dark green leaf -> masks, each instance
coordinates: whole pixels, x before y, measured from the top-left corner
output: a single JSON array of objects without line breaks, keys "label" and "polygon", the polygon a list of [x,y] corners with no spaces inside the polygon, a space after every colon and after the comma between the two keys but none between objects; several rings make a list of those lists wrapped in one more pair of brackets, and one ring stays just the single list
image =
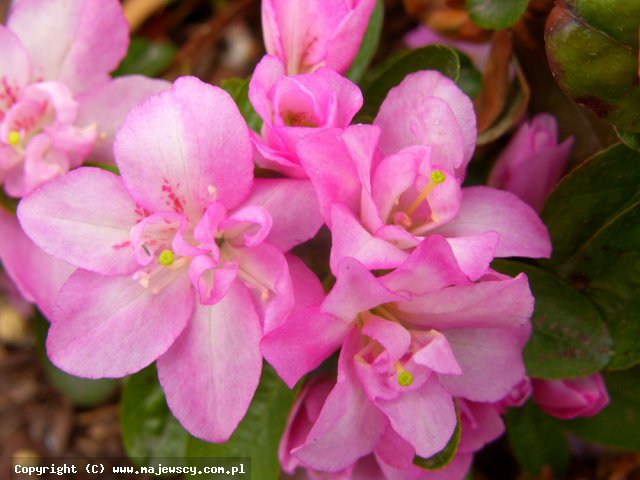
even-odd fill
[{"label": "dark green leaf", "polygon": [[277,455],[278,447],[294,397],[294,391],[290,390],[280,379],[271,367],[265,364],[258,389],[245,417],[229,440],[223,444],[213,444],[207,443],[193,437],[189,438],[186,454],[190,457],[251,457],[251,480],[277,480],[280,476],[280,467]]},{"label": "dark green leaf", "polygon": [[447,47],[434,45],[402,52],[394,56],[373,72],[364,89],[364,106],[359,115],[371,118],[375,117],[378,110],[390,89],[398,85],[410,73],[423,70],[437,70],[453,80],[457,80],[460,72],[460,61],[455,51]]},{"label": "dark green leaf", "polygon": [[635,150],[640,151],[640,133],[636,133],[623,131],[616,129],[616,132],[621,141],[627,146]]},{"label": "dark green leaf", "polygon": [[34,325],[36,337],[38,355],[40,358],[46,374],[52,384],[66,395],[74,404],[82,406],[94,406],[103,403],[113,395],[119,384],[118,380],[108,379],[100,379],[96,380],[77,377],[69,374],[57,368],[49,359],[46,354],[46,349],[45,345],[49,324],[45,318],[37,314],[34,318]]},{"label": "dark green leaf", "polygon": [[456,50],[460,63],[460,73],[456,83],[464,93],[473,99],[479,94],[482,88],[482,75],[474,65],[471,59],[465,53]]},{"label": "dark green leaf", "polygon": [[9,212],[15,215],[19,199],[14,198],[10,197],[5,193],[4,189],[0,188],[0,206]]},{"label": "dark green leaf", "polygon": [[222,82],[221,87],[230,94],[236,103],[249,128],[257,132],[262,128],[262,120],[255,111],[249,100],[248,94],[250,78],[243,79],[241,78],[231,78]]},{"label": "dark green leaf", "polygon": [[640,451],[640,366],[632,369],[619,372],[609,372],[604,375],[610,399],[610,404],[594,417],[574,420],[563,423],[566,427],[580,436],[590,441],[610,446]]},{"label": "dark green leaf", "polygon": [[155,364],[127,378],[121,401],[121,426],[124,445],[127,453],[132,459],[142,465],[146,465],[152,457],[182,457],[186,449],[188,434],[173,416],[167,405],[164,393],[158,381]]},{"label": "dark green leaf", "polygon": [[117,175],[120,175],[118,167],[115,165],[93,162],[87,162],[82,165],[88,167],[93,167],[108,171]]},{"label": "dark green leaf", "polygon": [[466,0],[466,6],[470,16],[474,23],[485,29],[504,29],[514,24],[523,15],[527,8],[528,0]]},{"label": "dark green leaf", "polygon": [[382,30],[384,15],[384,4],[382,0],[377,0],[369,21],[368,26],[357,54],[349,70],[345,76],[354,82],[358,83],[367,69],[377,50]]},{"label": "dark green leaf", "polygon": [[453,434],[449,441],[443,450],[428,458],[424,458],[417,456],[414,457],[413,463],[421,468],[429,470],[435,470],[443,468],[451,462],[457,452],[461,437],[461,424],[459,411],[456,406],[457,423]]},{"label": "dark green leaf", "polygon": [[173,60],[177,51],[176,47],[170,43],[166,42],[153,42],[141,37],[135,37],[131,41],[127,55],[123,60],[118,68],[113,74],[113,76],[119,76],[137,74],[153,77],[157,76],[164,72],[169,66]]},{"label": "dark green leaf", "polygon": [[521,408],[509,409],[505,417],[508,439],[515,456],[526,473],[534,478],[541,475],[543,467],[549,466],[557,476],[562,476],[568,465],[570,455],[568,442],[559,423],[542,412],[530,401]]},{"label": "dark green leaf", "polygon": [[521,272],[525,273],[528,277],[535,300],[535,308],[532,319],[533,329],[532,335],[524,351],[524,359],[528,375],[539,378],[554,379],[581,376],[600,371],[608,362],[610,357],[611,339],[604,321],[596,309],[581,295],[563,281],[539,268],[519,262],[501,260],[493,263],[493,267],[502,272],[513,276]]}]

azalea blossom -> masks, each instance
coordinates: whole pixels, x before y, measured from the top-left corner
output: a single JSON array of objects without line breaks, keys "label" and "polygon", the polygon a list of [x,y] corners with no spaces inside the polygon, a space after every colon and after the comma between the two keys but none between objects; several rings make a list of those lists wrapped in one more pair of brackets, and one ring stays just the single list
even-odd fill
[{"label": "azalea blossom", "polygon": [[[47,252],[79,268],[63,286],[58,297],[47,342],[48,355],[57,366],[70,373],[87,377],[120,377],[136,372],[156,360],[159,378],[173,413],[192,434],[210,441],[225,441],[244,415],[259,381],[262,363],[258,342],[263,332],[278,326],[293,304],[290,273],[283,252],[314,235],[321,223],[311,186],[300,180],[253,180],[252,150],[247,127],[233,100],[225,92],[189,76],[177,80],[172,89],[150,98],[130,112],[115,141],[115,156],[121,177],[100,169],[82,167],[44,185],[22,200],[17,211],[22,226],[33,241]],[[299,199],[295,204],[287,201],[292,195]]]},{"label": "azalea blossom", "polygon": [[595,415],[608,405],[609,398],[603,378],[600,372],[587,376],[569,379],[555,380],[546,380],[534,379],[532,383],[533,389],[533,399],[540,408],[548,414],[561,419],[571,419],[581,417],[589,417]]},{"label": "azalea blossom", "polygon": [[573,143],[573,136],[558,144],[558,129],[556,119],[551,114],[538,114],[529,122],[523,124],[509,142],[498,158],[489,176],[488,184],[494,187],[509,191],[515,194],[538,211],[542,210],[547,196],[560,179],[566,168]]},{"label": "azalea blossom", "polygon": [[11,3],[6,26],[0,25],[0,183],[11,197],[21,197],[39,185],[80,165],[89,157],[98,162],[110,162],[113,134],[130,108],[147,97],[169,87],[169,83],[140,76],[125,77],[112,81],[108,73],[116,68],[126,53],[129,41],[128,27],[118,0],[15,0]]},{"label": "azalea blossom", "polygon": [[406,453],[401,467],[406,468],[415,454],[426,458],[445,448],[456,426],[454,397],[484,403],[500,402],[524,377],[522,350],[529,336],[533,301],[526,277],[522,274],[512,279],[486,268],[478,282],[471,282],[460,268],[450,246],[444,237],[433,235],[424,240],[396,270],[376,278],[364,265],[348,257],[340,262],[335,286],[319,305],[317,296],[293,310],[283,324],[266,335],[261,342],[263,354],[290,387],[302,376],[316,367],[341,345],[337,381],[306,438],[292,453],[302,464],[316,470],[338,472],[362,457],[380,449],[396,450],[384,442],[400,443]]},{"label": "azalea blossom", "polygon": [[262,5],[262,21],[264,41],[268,54],[278,57],[284,66],[287,75],[311,72],[321,67],[328,67],[340,73],[347,71],[356,55],[368,24],[369,18],[375,5],[375,0],[310,0],[302,2],[298,0],[263,0]]},{"label": "azalea blossom", "polygon": [[462,188],[465,171],[475,146],[475,118],[471,102],[452,81],[434,70],[410,74],[388,94],[372,126],[355,124],[345,130],[333,129],[311,134],[300,141],[297,149],[302,165],[315,187],[325,221],[332,231],[331,269],[335,274],[338,262],[347,257],[355,258],[371,269],[396,268],[425,237],[435,234],[445,235],[461,267],[472,280],[477,279],[494,257],[549,257],[550,243],[546,228],[533,210],[513,194],[485,187]]},{"label": "azalea blossom", "polygon": [[294,178],[307,178],[297,156],[296,147],[300,140],[311,133],[332,128],[346,128],[362,106],[363,99],[359,88],[353,83],[329,68],[320,68],[312,73],[286,76],[283,65],[276,57],[266,55],[254,70],[249,89],[249,97],[253,106],[264,122],[260,135],[251,133],[257,152],[256,161],[261,167],[275,170]]}]

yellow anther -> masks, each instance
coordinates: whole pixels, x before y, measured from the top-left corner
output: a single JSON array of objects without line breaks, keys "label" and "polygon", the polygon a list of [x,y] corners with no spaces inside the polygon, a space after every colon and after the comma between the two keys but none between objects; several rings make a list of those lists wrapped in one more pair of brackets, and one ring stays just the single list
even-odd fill
[{"label": "yellow anther", "polygon": [[397,378],[398,384],[403,387],[406,387],[412,384],[413,380],[413,377],[411,373],[405,370],[400,372],[399,371]]},{"label": "yellow anther", "polygon": [[166,266],[171,266],[173,263],[175,258],[174,254],[171,250],[167,249],[164,249],[160,254],[158,258],[158,261],[161,265]]},{"label": "yellow anther", "polygon": [[14,145],[14,146],[20,143],[21,137],[19,132],[17,131],[10,131],[8,135],[8,142],[10,145]]},{"label": "yellow anther", "polygon": [[406,215],[412,215],[419,206],[426,200],[428,196],[433,190],[437,185],[442,183],[446,180],[446,176],[444,172],[440,170],[433,170],[430,175],[430,180],[426,187],[422,190],[418,196],[411,205],[406,211]]}]

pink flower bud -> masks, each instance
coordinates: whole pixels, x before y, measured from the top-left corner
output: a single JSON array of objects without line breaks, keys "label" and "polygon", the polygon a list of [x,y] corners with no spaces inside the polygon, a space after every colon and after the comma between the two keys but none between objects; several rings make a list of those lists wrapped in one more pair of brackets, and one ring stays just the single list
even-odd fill
[{"label": "pink flower bud", "polygon": [[589,417],[595,415],[609,403],[609,397],[602,376],[598,373],[584,377],[560,380],[533,380],[533,397],[536,404],[548,414],[561,419],[571,419],[579,417]]},{"label": "pink flower bud", "polygon": [[488,185],[509,191],[517,195],[538,211],[542,210],[546,197],[561,177],[565,169],[573,142],[573,138],[568,138],[563,143],[558,144],[557,122],[554,117],[548,114],[539,114],[528,123],[523,124],[500,155],[489,176]]}]

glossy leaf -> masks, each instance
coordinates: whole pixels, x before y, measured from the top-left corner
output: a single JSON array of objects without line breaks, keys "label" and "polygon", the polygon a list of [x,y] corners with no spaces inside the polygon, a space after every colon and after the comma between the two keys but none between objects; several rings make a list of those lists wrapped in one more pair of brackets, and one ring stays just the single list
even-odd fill
[{"label": "glossy leaf", "polygon": [[557,277],[539,268],[519,262],[501,260],[494,262],[492,266],[503,273],[514,275],[523,272],[527,275],[535,300],[535,309],[532,317],[533,333],[524,350],[524,359],[528,375],[536,378],[557,379],[587,375],[601,370],[610,360],[611,338],[602,317],[593,305],[569,285]]},{"label": "glossy leaf", "polygon": [[141,465],[146,465],[151,458],[166,457],[181,457],[185,452],[188,435],[181,425],[172,415],[167,405],[164,393],[158,381],[155,364],[127,378],[121,401],[121,423],[123,442],[127,453],[133,460]]},{"label": "glossy leaf", "polygon": [[153,77],[158,76],[166,70],[172,62],[176,54],[177,50],[175,46],[168,42],[153,42],[141,37],[135,37],[131,41],[127,55],[113,75],[118,76],[137,74]]},{"label": "glossy leaf", "polygon": [[609,372],[604,375],[605,381],[610,398],[610,404],[594,417],[573,420],[563,424],[569,429],[580,436],[590,441],[605,445],[633,450],[640,450],[640,399],[640,366],[635,368],[618,372]]},{"label": "glossy leaf", "polygon": [[384,4],[382,0],[377,0],[369,21],[369,23],[358,52],[349,70],[345,76],[352,81],[357,83],[361,80],[376,52],[378,47],[381,35],[384,17]]},{"label": "glossy leaf", "polygon": [[363,108],[359,114],[370,119],[374,118],[380,106],[390,89],[398,85],[408,74],[422,70],[436,70],[455,81],[460,73],[460,61],[455,51],[448,47],[431,45],[424,47],[405,51],[390,58],[379,68],[374,72],[363,88],[365,101]]},{"label": "glossy leaf", "polygon": [[428,470],[435,470],[443,468],[451,462],[457,452],[461,438],[461,424],[459,411],[456,406],[457,424],[452,436],[444,449],[428,458],[423,458],[415,455],[413,462],[415,465]]},{"label": "glossy leaf", "polygon": [[277,455],[277,450],[294,398],[294,391],[290,390],[280,379],[271,367],[265,364],[258,389],[245,417],[229,440],[223,444],[214,444],[190,437],[187,448],[187,457],[251,457],[251,479],[256,480],[277,480],[280,475],[280,467]]},{"label": "glossy leaf", "polygon": [[504,29],[514,24],[523,15],[527,8],[528,0],[466,0],[466,6],[470,16],[475,24],[485,29]]},{"label": "glossy leaf", "polygon": [[477,69],[468,55],[456,50],[460,63],[460,73],[456,83],[464,93],[472,99],[478,95],[482,89],[482,74]]},{"label": "glossy leaf", "polygon": [[512,408],[507,411],[505,418],[508,439],[514,454],[525,472],[532,477],[539,477],[546,466],[550,467],[556,475],[561,476],[568,466],[570,453],[567,439],[559,423],[538,409],[531,400],[529,402],[520,408]]},{"label": "glossy leaf", "polygon": [[255,111],[248,98],[249,78],[244,79],[240,78],[231,78],[222,82],[221,87],[230,94],[236,103],[249,128],[257,132],[262,128],[262,120]]},{"label": "glossy leaf", "polygon": [[616,130],[617,135],[624,144],[630,148],[635,150],[640,151],[640,133],[626,132],[627,131]]}]

